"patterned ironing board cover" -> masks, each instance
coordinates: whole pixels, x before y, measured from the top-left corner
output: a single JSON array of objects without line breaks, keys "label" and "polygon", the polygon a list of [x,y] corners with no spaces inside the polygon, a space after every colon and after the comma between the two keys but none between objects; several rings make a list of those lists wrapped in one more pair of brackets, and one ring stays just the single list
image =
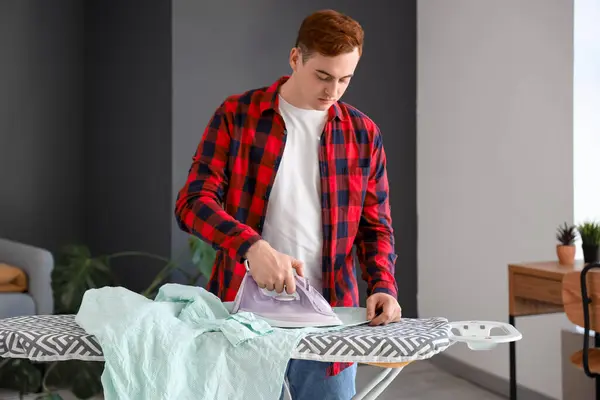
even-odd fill
[{"label": "patterned ironing board cover", "polygon": [[[308,359],[322,361],[395,363],[427,359],[449,347],[452,343],[449,338],[450,329],[446,318],[407,319],[385,326],[371,327],[367,325],[350,327],[334,332],[308,334],[299,343],[292,355],[293,359]],[[102,350],[94,336],[87,334],[75,321],[75,315],[44,315],[17,317],[0,320],[0,357],[9,358],[27,358],[31,360],[47,362],[74,359],[93,361],[103,361]]]}]

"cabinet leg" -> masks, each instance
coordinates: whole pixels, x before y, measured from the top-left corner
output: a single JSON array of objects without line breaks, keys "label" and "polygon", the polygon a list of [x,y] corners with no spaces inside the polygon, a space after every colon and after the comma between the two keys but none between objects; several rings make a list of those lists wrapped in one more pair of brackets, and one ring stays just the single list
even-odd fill
[{"label": "cabinet leg", "polygon": [[[596,400],[600,400],[600,376],[597,376],[594,378],[595,382],[595,396]],[[600,333],[596,332],[595,331],[594,338],[594,344],[596,348],[600,347]]]},{"label": "cabinet leg", "polygon": [[[517,392],[516,369],[516,343],[517,342],[513,341],[509,343],[509,349],[510,355],[509,353],[510,375],[510,400],[517,400]],[[509,324],[515,326],[515,317],[509,314]]]}]

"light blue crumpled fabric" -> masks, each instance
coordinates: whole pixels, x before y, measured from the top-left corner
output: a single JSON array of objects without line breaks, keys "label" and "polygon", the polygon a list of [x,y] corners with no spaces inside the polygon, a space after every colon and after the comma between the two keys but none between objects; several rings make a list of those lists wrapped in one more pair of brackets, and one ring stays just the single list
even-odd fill
[{"label": "light blue crumpled fabric", "polygon": [[87,290],[75,320],[86,332],[95,336],[102,348],[105,360],[102,382],[105,400],[140,400],[234,399],[272,400],[279,399],[288,362],[301,337],[313,329],[284,329],[274,328],[251,313],[230,314],[218,297],[202,288],[177,284],[164,284],[154,301],[122,287],[107,287]]}]

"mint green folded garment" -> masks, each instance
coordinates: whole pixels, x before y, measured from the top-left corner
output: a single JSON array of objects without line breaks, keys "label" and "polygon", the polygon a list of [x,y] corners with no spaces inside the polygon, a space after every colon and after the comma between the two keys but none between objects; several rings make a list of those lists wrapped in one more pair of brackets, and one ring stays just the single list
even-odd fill
[{"label": "mint green folded garment", "polygon": [[274,328],[251,313],[230,314],[218,298],[203,288],[176,284],[167,284],[161,287],[155,301],[121,287],[108,287],[87,290],[75,320],[85,330],[96,337],[103,350],[105,365],[102,380],[105,400],[160,400],[235,399],[272,400],[279,399],[288,362],[299,341],[306,333],[320,329],[284,329]]}]

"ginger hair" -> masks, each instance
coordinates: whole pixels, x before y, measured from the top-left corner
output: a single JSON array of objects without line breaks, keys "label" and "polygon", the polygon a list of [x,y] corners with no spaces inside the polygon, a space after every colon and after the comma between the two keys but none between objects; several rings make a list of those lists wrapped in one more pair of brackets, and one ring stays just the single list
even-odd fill
[{"label": "ginger hair", "polygon": [[351,52],[357,47],[360,56],[362,52],[364,36],[364,32],[360,24],[352,18],[334,10],[320,10],[306,17],[303,21],[299,29],[296,41],[296,46],[301,50],[303,62],[306,62],[315,52],[325,56],[333,57],[345,53]]}]

